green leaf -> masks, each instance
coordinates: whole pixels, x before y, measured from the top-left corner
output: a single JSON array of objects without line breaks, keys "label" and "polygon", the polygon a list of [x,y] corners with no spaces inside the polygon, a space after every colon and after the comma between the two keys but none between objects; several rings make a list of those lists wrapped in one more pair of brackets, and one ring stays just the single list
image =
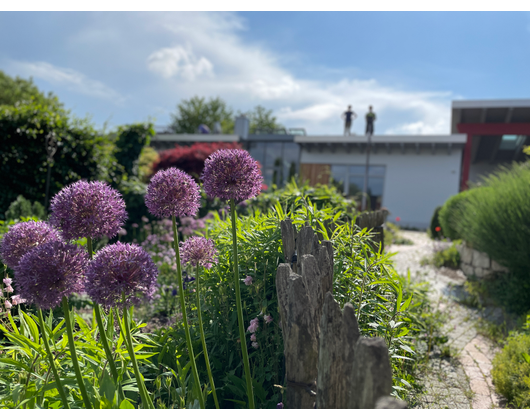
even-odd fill
[{"label": "green leaf", "polygon": [[134,405],[128,400],[127,399],[122,401],[119,407],[119,409],[135,409]]}]

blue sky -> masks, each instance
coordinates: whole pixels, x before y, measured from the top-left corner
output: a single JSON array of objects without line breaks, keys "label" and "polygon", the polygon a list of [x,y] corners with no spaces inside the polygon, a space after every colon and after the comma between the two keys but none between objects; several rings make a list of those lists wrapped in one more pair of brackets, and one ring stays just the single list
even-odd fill
[{"label": "blue sky", "polygon": [[[375,132],[389,134],[449,134],[451,99],[505,99],[530,98],[530,13],[524,12],[225,12],[0,12],[0,69],[13,76],[32,77],[41,90],[52,91],[78,116],[90,115],[97,125],[115,125],[152,120],[158,125],[167,124],[179,101],[194,96],[222,96],[234,110],[245,111],[259,104],[274,110],[280,122],[289,127],[305,127],[309,134],[342,134],[341,114],[349,103],[361,117],[371,103],[378,116]],[[353,131],[360,134],[363,128],[362,118],[354,122]]]}]

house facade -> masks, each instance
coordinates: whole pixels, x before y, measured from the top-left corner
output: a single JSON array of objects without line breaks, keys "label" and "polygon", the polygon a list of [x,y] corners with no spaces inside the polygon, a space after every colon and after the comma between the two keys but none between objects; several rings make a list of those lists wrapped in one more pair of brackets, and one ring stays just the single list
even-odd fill
[{"label": "house facade", "polygon": [[152,140],[152,146],[160,150],[171,147],[176,143],[188,144],[199,141],[216,142],[221,141],[240,142],[261,165],[265,184],[282,186],[294,175],[298,175],[312,185],[333,183],[346,195],[360,200],[364,185],[368,157],[367,203],[369,208],[376,209],[384,207],[390,211],[390,220],[405,227],[426,228],[436,207],[443,204],[449,197],[477,183],[501,165],[525,159],[522,148],[530,143],[530,100],[503,100],[499,101],[452,101],[451,135],[373,135],[369,146],[367,136],[320,136],[302,135],[303,131],[278,134],[257,134],[239,133],[235,135],[159,134]]}]

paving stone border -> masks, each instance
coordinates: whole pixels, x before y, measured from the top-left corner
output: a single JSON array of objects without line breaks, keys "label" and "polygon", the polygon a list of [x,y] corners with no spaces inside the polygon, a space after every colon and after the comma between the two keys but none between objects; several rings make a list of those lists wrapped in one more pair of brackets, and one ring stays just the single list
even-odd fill
[{"label": "paving stone border", "polygon": [[458,302],[463,293],[463,285],[466,279],[464,272],[445,269],[437,269],[432,266],[421,266],[420,261],[425,257],[429,258],[440,246],[432,240],[423,232],[401,231],[400,235],[412,241],[414,245],[391,245],[389,252],[398,252],[393,258],[396,270],[402,275],[407,275],[409,269],[412,281],[426,281],[432,286],[429,296],[433,308],[443,313],[447,319],[443,327],[443,333],[449,337],[448,346],[453,357],[444,357],[437,349],[427,363],[426,369],[420,375],[419,381],[424,385],[425,393],[417,397],[417,404],[415,408],[442,408],[459,409],[502,408],[502,398],[495,393],[491,378],[491,361],[498,350],[493,342],[477,332],[476,324],[483,314],[478,310],[463,305]]}]

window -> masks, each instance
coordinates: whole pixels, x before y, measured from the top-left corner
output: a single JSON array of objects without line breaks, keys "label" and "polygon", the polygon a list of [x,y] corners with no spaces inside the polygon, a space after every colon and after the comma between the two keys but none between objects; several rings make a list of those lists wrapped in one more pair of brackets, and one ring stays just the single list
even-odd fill
[{"label": "window", "polygon": [[520,145],[524,143],[526,139],[526,136],[510,135],[503,135],[502,138],[499,148],[499,150],[513,150],[517,149]]},{"label": "window", "polygon": [[[361,199],[364,187],[365,169],[365,165],[332,165],[331,168],[332,183],[347,196],[355,197],[358,201]],[[385,166],[377,165],[369,165],[367,192],[369,204],[372,210],[380,209],[382,203],[382,199],[384,186]]]},{"label": "window", "polygon": [[275,184],[280,187],[286,184],[292,177],[298,173],[300,146],[293,142],[257,141],[259,142],[249,142],[248,150],[252,157],[258,161],[262,167],[262,172],[264,179],[264,183],[269,186]]}]

